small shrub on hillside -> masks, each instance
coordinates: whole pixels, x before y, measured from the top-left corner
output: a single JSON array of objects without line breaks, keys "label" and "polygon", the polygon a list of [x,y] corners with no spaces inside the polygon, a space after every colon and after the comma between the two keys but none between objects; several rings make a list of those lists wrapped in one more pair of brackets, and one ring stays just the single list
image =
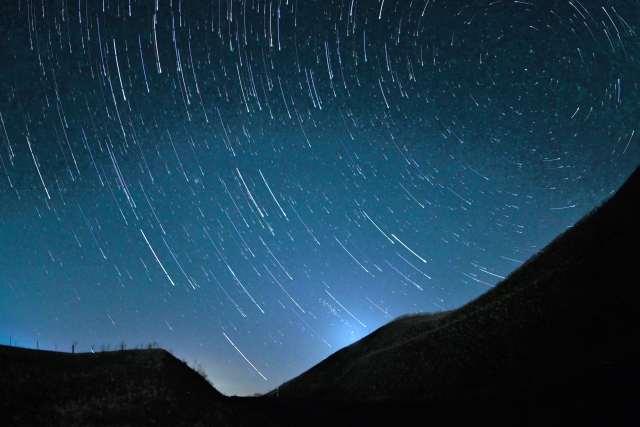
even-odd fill
[{"label": "small shrub on hillside", "polygon": [[192,369],[205,379],[213,388],[213,384],[212,382],[208,377],[206,373],[205,367],[200,362],[199,364],[195,358],[194,360]]}]

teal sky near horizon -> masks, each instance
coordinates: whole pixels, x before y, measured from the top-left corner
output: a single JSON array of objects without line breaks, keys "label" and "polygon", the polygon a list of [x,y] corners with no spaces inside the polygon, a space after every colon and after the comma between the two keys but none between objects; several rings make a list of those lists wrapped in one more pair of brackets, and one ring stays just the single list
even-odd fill
[{"label": "teal sky near horizon", "polygon": [[21,0],[0,5],[0,316],[0,343],[45,349],[95,351],[124,342],[130,347],[155,341],[181,359],[202,363],[215,386],[226,395],[269,391],[401,314],[454,309],[485,292],[618,189],[640,162],[637,113],[640,4],[619,1],[517,2],[412,1],[194,0]]}]

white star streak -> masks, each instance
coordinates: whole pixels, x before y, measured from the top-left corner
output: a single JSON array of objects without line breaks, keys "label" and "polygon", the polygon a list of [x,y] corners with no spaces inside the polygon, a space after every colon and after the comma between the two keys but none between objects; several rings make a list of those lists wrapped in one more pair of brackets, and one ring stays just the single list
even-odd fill
[{"label": "white star streak", "polygon": [[265,264],[263,262],[263,265],[275,281],[287,295],[302,312],[305,313],[304,309],[302,309],[298,303],[291,296],[284,288],[271,272]]},{"label": "white star streak", "polygon": [[30,141],[28,137],[26,137],[27,142],[35,165],[40,178],[48,198],[49,199],[51,199],[43,179],[32,149]]},{"label": "white star streak", "polygon": [[253,368],[264,380],[268,380],[267,379],[247,358],[230,339],[223,331],[223,334],[225,337],[230,343],[238,352]]},{"label": "white star streak", "polygon": [[263,219],[264,217],[264,215],[260,209],[257,203],[253,197],[241,174],[238,168],[236,168],[236,170],[251,200],[257,209],[260,214]]},{"label": "white star streak", "polygon": [[425,263],[426,263],[426,261],[412,250],[398,238],[393,234],[391,234],[393,238],[403,245],[409,251],[418,258]]},{"label": "white star streak", "polygon": [[151,246],[144,233],[141,228],[140,230],[145,240],[153,254],[158,263],[161,267],[166,276],[173,286],[175,286],[175,284],[170,277],[159,259]]},{"label": "white star streak", "polygon": [[274,200],[280,209],[284,216],[287,220],[288,222],[288,218],[286,214],[275,197],[268,184],[261,171],[259,169],[259,172],[268,189]]},{"label": "white star streak", "polygon": [[351,313],[332,295],[325,289],[325,292],[338,304],[352,317],[359,323],[364,327],[366,328],[366,325],[364,324],[360,321]]},{"label": "white star streak", "polygon": [[362,211],[362,212],[377,229],[393,244],[395,243],[393,240],[388,237],[368,215],[365,211]]},{"label": "white star streak", "polygon": [[338,239],[335,235],[334,238],[340,245],[351,257],[362,269],[374,277],[372,273],[368,270],[351,254]]}]

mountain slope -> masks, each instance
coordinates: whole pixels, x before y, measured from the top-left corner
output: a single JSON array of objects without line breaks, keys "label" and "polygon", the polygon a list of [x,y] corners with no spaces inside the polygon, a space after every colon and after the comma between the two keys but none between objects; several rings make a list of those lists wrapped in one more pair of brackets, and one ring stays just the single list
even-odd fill
[{"label": "mountain slope", "polygon": [[363,339],[339,351],[304,373],[279,387],[279,397],[351,401],[444,401],[462,398],[482,397],[544,385],[620,362],[627,362],[640,352],[640,274],[637,269],[640,264],[640,167],[614,195],[582,219],[492,289],[459,309],[441,313],[401,317],[382,327]]},{"label": "mountain slope", "polygon": [[197,373],[163,349],[113,351],[109,352],[73,354],[0,346],[0,425],[49,426],[102,426],[106,425],[139,426],[161,425],[180,426],[236,426],[269,425],[262,415],[249,412],[238,414],[231,399],[222,395]]}]

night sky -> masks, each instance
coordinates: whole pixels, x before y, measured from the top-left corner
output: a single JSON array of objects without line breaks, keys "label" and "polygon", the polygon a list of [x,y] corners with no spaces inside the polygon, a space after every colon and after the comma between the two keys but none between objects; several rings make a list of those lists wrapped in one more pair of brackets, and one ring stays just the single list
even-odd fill
[{"label": "night sky", "polygon": [[631,1],[550,1],[206,0],[3,0],[0,9],[0,341],[31,348],[90,351],[156,342],[179,358],[202,363],[215,386],[224,393],[243,395],[270,390],[402,314],[455,309],[488,290],[615,191],[640,162],[638,111],[639,3]]}]

